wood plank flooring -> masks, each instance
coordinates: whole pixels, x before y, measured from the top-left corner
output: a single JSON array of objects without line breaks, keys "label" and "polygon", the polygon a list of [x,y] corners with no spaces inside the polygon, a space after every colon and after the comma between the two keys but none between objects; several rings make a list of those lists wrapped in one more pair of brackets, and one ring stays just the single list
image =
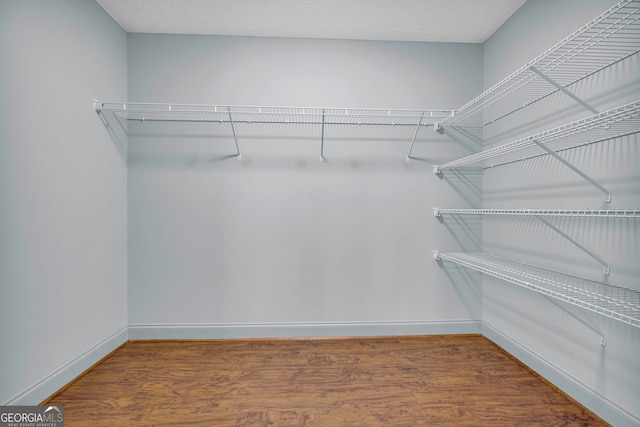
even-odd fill
[{"label": "wood plank flooring", "polygon": [[48,400],[45,404],[64,405],[66,427],[83,426],[325,426],[553,426],[581,425],[598,426],[607,424],[551,386],[483,336],[444,336],[307,339],[180,341],[136,341],[128,343],[70,386]]}]

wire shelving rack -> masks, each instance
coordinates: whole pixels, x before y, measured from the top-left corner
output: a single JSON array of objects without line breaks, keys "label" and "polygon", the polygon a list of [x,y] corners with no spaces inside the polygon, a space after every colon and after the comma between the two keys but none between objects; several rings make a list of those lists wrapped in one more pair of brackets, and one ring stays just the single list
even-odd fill
[{"label": "wire shelving rack", "polygon": [[[195,126],[199,124],[210,126],[218,124],[225,126],[228,130],[235,143],[236,153],[230,157],[241,158],[238,133],[236,127],[244,125],[278,125],[283,126],[292,125],[313,126],[317,127],[320,144],[320,160],[324,161],[325,128],[332,126],[367,127],[389,127],[408,128],[413,130],[413,137],[406,158],[410,160],[413,147],[420,128],[432,126],[436,130],[442,120],[453,116],[455,110],[429,109],[384,109],[262,106],[177,104],[110,102],[94,101],[94,108],[98,114],[106,117],[106,122],[114,119],[121,124],[131,122],[144,123],[161,122]],[[122,127],[127,133],[128,125]]]},{"label": "wire shelving rack", "polygon": [[615,210],[589,209],[448,209],[434,208],[433,211],[435,217],[445,214],[456,215],[500,215],[523,216],[552,216],[575,217],[594,217],[617,218],[640,218],[640,209],[619,209]]},{"label": "wire shelving rack", "polygon": [[213,105],[153,103],[104,102],[95,101],[94,106],[97,112],[104,114],[112,114],[127,121],[146,122],[156,121],[179,122],[201,122],[245,124],[297,124],[320,125],[389,126],[430,126],[454,114],[454,110],[424,109],[388,109],[342,108],[269,106]]},{"label": "wire shelving rack", "polygon": [[640,0],[623,0],[562,40],[457,110],[455,116],[445,120],[447,125],[461,125],[469,118],[481,112],[485,112],[485,126],[529,106],[554,93],[561,91],[573,97],[568,88],[586,77],[640,52]]},{"label": "wire shelving rack", "polygon": [[457,252],[443,253],[434,250],[434,259],[448,261],[533,291],[556,300],[594,312],[629,325],[640,328],[640,290],[623,287],[579,277],[482,253],[461,253]]},{"label": "wire shelving rack", "polygon": [[553,142],[563,147],[559,148],[554,147],[556,150],[608,140],[640,132],[640,100],[610,110],[589,116],[579,120],[510,142],[461,158],[439,165],[434,166],[434,170],[437,174],[444,169],[456,168],[475,164],[524,149]]}]

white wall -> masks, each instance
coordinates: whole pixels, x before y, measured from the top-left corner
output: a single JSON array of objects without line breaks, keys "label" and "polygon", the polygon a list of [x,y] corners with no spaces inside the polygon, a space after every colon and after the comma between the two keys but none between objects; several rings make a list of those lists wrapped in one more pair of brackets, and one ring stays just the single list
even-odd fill
[{"label": "white wall", "polygon": [[[589,407],[618,426],[640,422],[640,330],[569,306],[570,311],[596,328],[607,338],[607,347],[600,347],[598,335],[570,315],[544,298],[492,278],[483,278],[483,320],[491,329],[490,336],[521,358]],[[542,157],[483,170],[483,208],[612,209],[637,209],[640,205],[640,139],[635,135],[561,152],[564,157],[608,189],[612,195],[612,202],[607,204],[601,192],[550,156]],[[640,225],[636,219],[553,218],[549,221],[608,262],[612,273],[605,277],[602,266],[550,228],[534,218],[485,217],[483,223],[483,250],[561,271],[638,289],[640,241]],[[616,3],[611,1],[557,1],[528,1],[484,46],[484,88],[489,87]],[[561,94],[541,102],[543,108],[533,108],[515,117],[484,128],[485,146],[503,143],[593,114]],[[572,90],[600,111],[640,99],[639,54],[574,86]]]},{"label": "white wall", "polygon": [[112,142],[92,107],[92,98],[126,97],[126,34],[95,2],[79,0],[51,1],[0,1],[0,404],[37,404],[73,378],[122,341],[127,323],[126,258],[126,162],[122,148]]},{"label": "white wall", "polygon": [[[243,160],[223,159],[235,150],[229,128],[160,128],[147,125],[131,128],[128,190],[129,260],[129,316],[133,326],[201,324],[278,324],[418,321],[440,323],[480,320],[479,287],[451,285],[446,272],[429,260],[433,249],[457,246],[454,236],[433,218],[431,209],[437,205],[480,206],[480,182],[455,181],[438,180],[432,173],[430,165],[470,151],[429,129],[422,129],[413,154],[422,160],[404,161],[414,129],[326,129],[325,163],[318,162],[321,128],[236,126]],[[148,102],[389,108],[454,108],[481,90],[482,51],[480,45],[370,42],[129,34],[129,94],[131,101]],[[479,249],[479,225],[472,236],[461,236]],[[346,329],[333,329],[326,333],[344,334]],[[294,334],[293,329],[284,329],[284,334]],[[471,279],[464,274],[457,281]]]}]

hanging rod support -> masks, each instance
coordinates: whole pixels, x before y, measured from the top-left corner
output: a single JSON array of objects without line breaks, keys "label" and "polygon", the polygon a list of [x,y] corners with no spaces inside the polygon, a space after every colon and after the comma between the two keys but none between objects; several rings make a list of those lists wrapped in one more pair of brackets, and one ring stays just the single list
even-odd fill
[{"label": "hanging rod support", "polygon": [[606,337],[602,334],[603,333],[594,326],[572,312],[565,306],[559,303],[556,299],[552,298],[544,294],[540,294],[543,296],[550,302],[558,307],[592,331],[599,336],[600,340],[600,345],[605,347],[607,342]]},{"label": "hanging rod support", "polygon": [[604,274],[608,276],[610,272],[610,269],[607,262],[581,244],[548,221],[537,215],[534,215],[536,218],[556,232],[566,239],[571,243],[587,254],[598,262],[604,266]]},{"label": "hanging rod support", "polygon": [[237,159],[241,161],[241,155],[238,144],[234,123],[230,110],[228,106],[227,110],[232,131],[237,152]]},{"label": "hanging rod support", "polygon": [[533,142],[548,153],[576,173],[600,190],[605,194],[605,202],[610,203],[611,201],[611,195],[609,191],[597,182],[583,172],[572,164],[563,158],[554,151],[549,148],[535,139],[531,140]]},{"label": "hanging rod support", "polygon": [[322,123],[321,138],[320,157],[320,161],[323,162],[325,161],[324,154],[324,140],[325,120],[325,111],[323,108],[322,113]]},{"label": "hanging rod support", "polygon": [[594,108],[583,100],[561,85],[555,81],[533,66],[530,67],[531,72],[532,70],[536,74],[565,94],[593,113],[595,114],[599,114],[599,111]]},{"label": "hanging rod support", "polygon": [[420,119],[416,127],[415,133],[414,133],[409,150],[406,157],[406,161],[409,162],[411,158],[412,149],[413,149],[415,142],[416,139],[424,116],[424,112],[420,115]]}]

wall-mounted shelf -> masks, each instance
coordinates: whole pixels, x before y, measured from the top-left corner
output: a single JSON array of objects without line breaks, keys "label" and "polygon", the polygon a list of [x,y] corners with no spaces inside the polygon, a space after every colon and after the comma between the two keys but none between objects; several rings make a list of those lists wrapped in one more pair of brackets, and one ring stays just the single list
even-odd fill
[{"label": "wall-mounted shelf", "polygon": [[230,126],[232,136],[236,144],[237,156],[240,157],[237,128],[239,125],[258,124],[297,125],[313,125],[319,127],[320,159],[324,160],[324,148],[325,128],[329,126],[382,126],[405,127],[415,129],[407,157],[408,160],[420,127],[437,127],[442,120],[453,116],[454,110],[418,109],[382,109],[303,107],[262,106],[214,105],[112,102],[101,102],[94,99],[94,107],[97,113],[114,118],[121,122],[178,122],[186,124],[224,124]]},{"label": "wall-mounted shelf", "polygon": [[574,96],[570,90],[573,84],[640,51],[640,0],[623,0],[514,72],[457,110],[456,115],[445,121],[446,125],[460,125],[478,113],[485,111],[486,125],[490,124],[539,101],[552,94],[560,91],[571,97],[593,112],[597,112],[583,101]]},{"label": "wall-mounted shelf", "polygon": [[630,325],[640,328],[640,291],[562,273],[521,263],[511,260],[481,253],[442,253],[434,250],[434,259],[448,261],[469,268],[531,290],[549,297],[605,316]]},{"label": "wall-mounted shelf", "polygon": [[[611,202],[611,195],[608,190],[558,154],[558,151],[630,135],[640,132],[640,100],[600,113],[508,143],[504,144],[440,165],[434,165],[434,173],[439,174],[445,169],[457,168],[475,164],[508,154],[520,152],[531,147],[538,148],[552,156],[593,185],[605,194],[605,202]],[[533,156],[529,154],[521,157],[521,161]],[[503,160],[503,163],[495,164],[490,166],[498,166],[508,162]],[[553,149],[548,145],[553,142]]]},{"label": "wall-mounted shelf", "polygon": [[518,216],[529,216],[535,218],[550,228],[603,266],[605,275],[610,275],[610,270],[608,262],[581,243],[544,218],[542,217],[599,217],[611,219],[616,218],[640,218],[640,210],[563,210],[541,209],[446,209],[434,208],[433,211],[435,218],[445,214],[456,215],[495,215]]},{"label": "wall-mounted shelf", "polygon": [[112,102],[103,102],[95,101],[95,107],[97,112],[114,114],[127,121],[168,121],[228,123],[232,121],[236,124],[291,124],[330,125],[405,126],[415,127],[420,122],[422,126],[430,126],[454,114],[454,110],[379,109],[303,107],[264,106],[212,105]]},{"label": "wall-mounted shelf", "polygon": [[434,208],[433,211],[436,217],[444,214],[459,215],[494,215],[527,216],[554,216],[577,217],[594,217],[617,218],[640,218],[640,209],[610,210],[600,210],[584,209],[580,210],[570,209],[563,209],[559,210],[555,209],[448,209]]},{"label": "wall-mounted shelf", "polygon": [[554,141],[562,144],[562,148],[556,148],[556,151],[578,145],[584,145],[616,138],[622,136],[640,132],[640,100],[604,112],[589,116],[579,120],[501,145],[440,165],[433,166],[436,173],[442,170],[471,165],[531,147],[537,146],[536,141],[540,144],[547,144]]},{"label": "wall-mounted shelf", "polygon": [[[500,166],[548,154],[604,193],[606,202],[611,202],[611,194],[605,187],[572,164],[562,152],[591,144],[614,140],[631,141],[640,131],[640,100],[602,112],[587,103],[577,94],[608,88],[601,83],[608,79],[615,80],[623,66],[635,71],[640,55],[640,0],[623,0],[458,109],[455,114],[440,123],[442,133],[449,134],[448,129],[472,129],[481,126],[485,135],[503,138],[515,130],[521,135],[525,128],[537,133],[505,144],[490,146],[486,150],[433,167],[439,177],[444,170],[463,171],[466,167],[478,169]],[[575,310],[568,310],[571,306],[597,313],[640,329],[640,290],[618,286],[482,253],[442,253],[434,250],[434,259],[477,271],[538,293],[557,305],[600,336],[602,346],[607,342],[592,320]],[[609,275],[608,254],[601,255],[587,247],[593,245],[577,241],[561,228],[568,220],[554,220],[553,217],[597,217],[607,221],[614,218],[626,224],[640,217],[640,209],[446,209],[434,208],[433,213],[442,222],[445,215],[450,215],[455,222],[467,221],[462,216],[477,215],[527,217],[551,229],[604,267],[604,276]],[[589,111],[584,118],[540,132],[539,122],[557,113],[549,105],[559,101],[556,110],[563,109],[567,98]],[[627,85],[619,103],[629,102]],[[501,128],[487,127],[507,117]],[[634,74],[623,78],[633,78],[633,85],[638,84]],[[558,123],[556,114],[553,124]]]}]

